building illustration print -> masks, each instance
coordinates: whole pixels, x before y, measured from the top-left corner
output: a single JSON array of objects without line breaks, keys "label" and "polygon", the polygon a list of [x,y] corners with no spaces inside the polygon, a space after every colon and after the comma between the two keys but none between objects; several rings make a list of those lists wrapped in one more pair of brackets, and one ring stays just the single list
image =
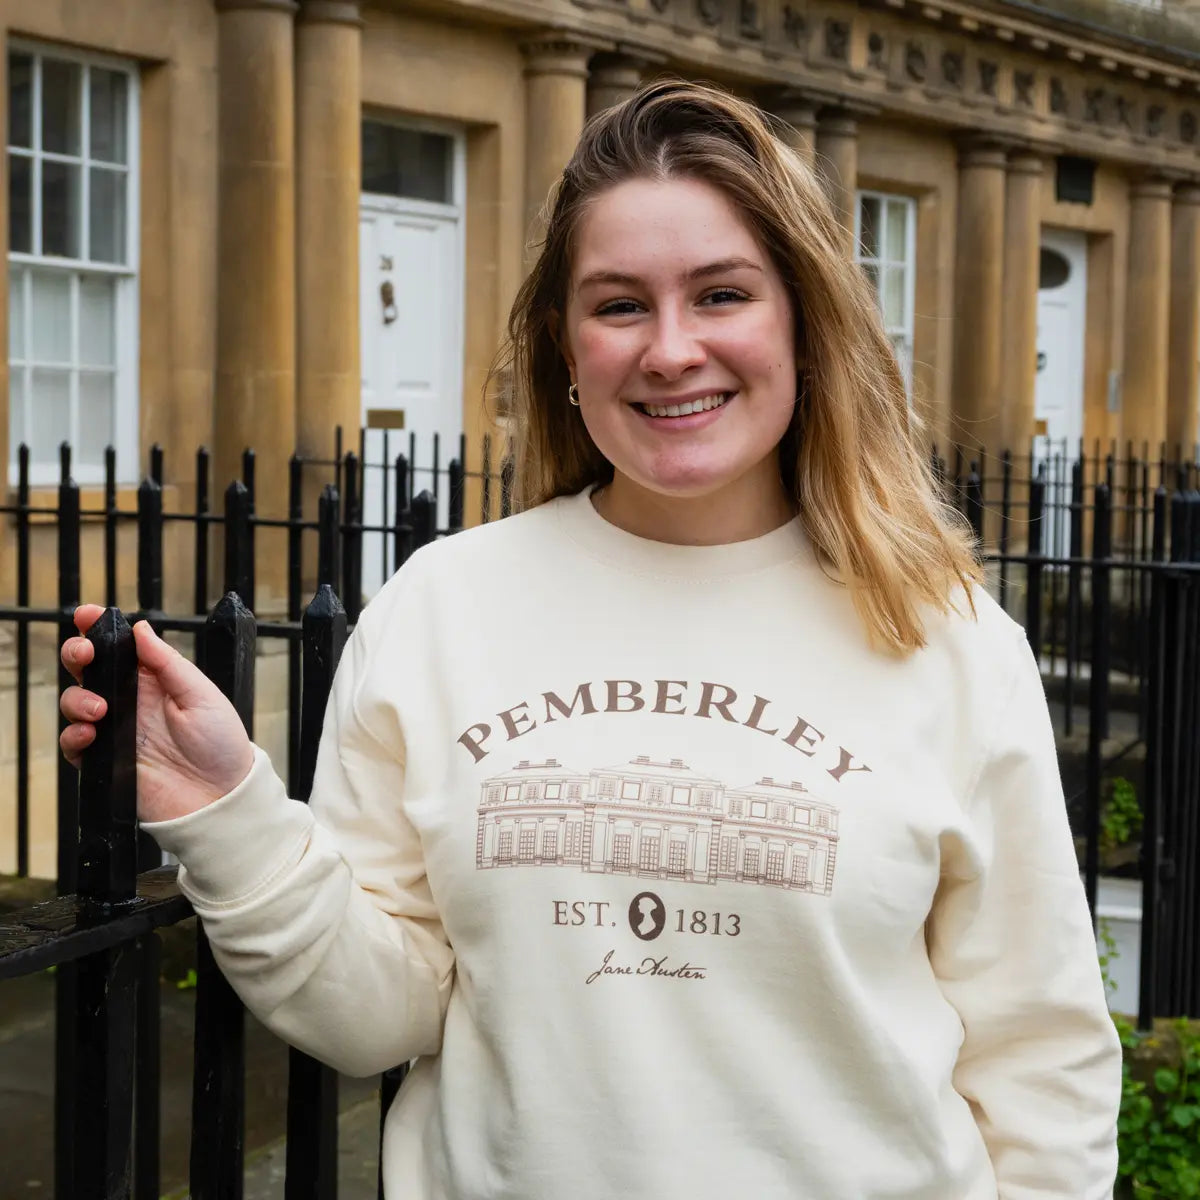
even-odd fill
[{"label": "building illustration print", "polygon": [[520,761],[511,771],[484,780],[478,814],[476,855],[478,869],[561,866],[594,872],[713,884],[720,882],[752,883],[828,896],[832,889],[837,855],[838,811],[816,797],[802,784],[764,778],[749,786],[732,789],[716,779],[695,773],[679,759],[658,763],[642,755],[623,765],[579,774],[552,759],[542,762]]}]

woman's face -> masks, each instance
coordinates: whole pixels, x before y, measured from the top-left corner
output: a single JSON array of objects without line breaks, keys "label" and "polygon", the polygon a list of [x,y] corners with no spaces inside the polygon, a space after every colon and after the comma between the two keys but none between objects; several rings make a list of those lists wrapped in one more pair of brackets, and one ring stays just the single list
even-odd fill
[{"label": "woman's face", "polygon": [[563,330],[563,346],[588,434],[614,468],[613,496],[632,502],[708,499],[767,513],[777,513],[782,497],[776,449],[791,420],[797,389],[795,325],[790,298],[774,265],[733,203],[718,189],[700,180],[678,179],[666,181],[632,180],[615,186],[595,199],[579,226]]}]

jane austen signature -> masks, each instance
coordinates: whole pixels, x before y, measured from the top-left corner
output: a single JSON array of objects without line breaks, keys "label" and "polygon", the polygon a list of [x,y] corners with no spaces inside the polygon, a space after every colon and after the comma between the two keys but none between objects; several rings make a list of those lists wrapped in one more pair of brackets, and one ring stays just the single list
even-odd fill
[{"label": "jane austen signature", "polygon": [[604,977],[613,976],[648,976],[671,979],[702,980],[707,979],[706,968],[686,962],[677,966],[670,965],[667,955],[660,958],[646,956],[638,965],[628,965],[613,962],[615,951],[610,949],[605,956],[600,966],[588,976],[585,981],[589,985]]}]

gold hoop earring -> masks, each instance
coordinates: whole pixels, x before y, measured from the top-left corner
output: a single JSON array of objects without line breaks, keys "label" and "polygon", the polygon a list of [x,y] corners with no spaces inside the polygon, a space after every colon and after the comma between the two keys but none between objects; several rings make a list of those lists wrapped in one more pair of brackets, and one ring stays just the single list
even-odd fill
[{"label": "gold hoop earring", "polygon": [[568,398],[571,405],[578,407],[580,403],[578,396],[577,384],[573,383],[568,387]]}]

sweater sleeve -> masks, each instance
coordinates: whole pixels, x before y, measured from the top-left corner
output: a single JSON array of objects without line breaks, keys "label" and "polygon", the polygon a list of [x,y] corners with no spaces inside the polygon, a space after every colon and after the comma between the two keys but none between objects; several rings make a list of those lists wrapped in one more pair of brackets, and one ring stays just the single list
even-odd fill
[{"label": "sweater sleeve", "polygon": [[1017,671],[1007,698],[992,715],[991,746],[979,770],[967,815],[976,852],[948,849],[942,881],[926,928],[930,958],[942,990],[961,1018],[964,1036],[953,1080],[971,1106],[997,1176],[999,1200],[1109,1200],[1117,1170],[1116,1123],[1121,1091],[1121,1051],[1114,1025],[1108,1013],[1095,941],[1068,822],[1048,710],[1036,662],[1022,636]]},{"label": "sweater sleeve", "polygon": [[250,774],[235,790],[198,813],[145,826],[163,848],[180,858],[180,885],[201,918],[219,966],[251,1012],[283,1039],[349,1075],[368,1075],[438,1050],[455,961],[430,893],[418,835],[403,813],[404,746],[384,744],[361,720],[355,698],[370,659],[365,613],[343,653],[325,716],[310,806],[291,800],[264,752],[257,748]]}]

